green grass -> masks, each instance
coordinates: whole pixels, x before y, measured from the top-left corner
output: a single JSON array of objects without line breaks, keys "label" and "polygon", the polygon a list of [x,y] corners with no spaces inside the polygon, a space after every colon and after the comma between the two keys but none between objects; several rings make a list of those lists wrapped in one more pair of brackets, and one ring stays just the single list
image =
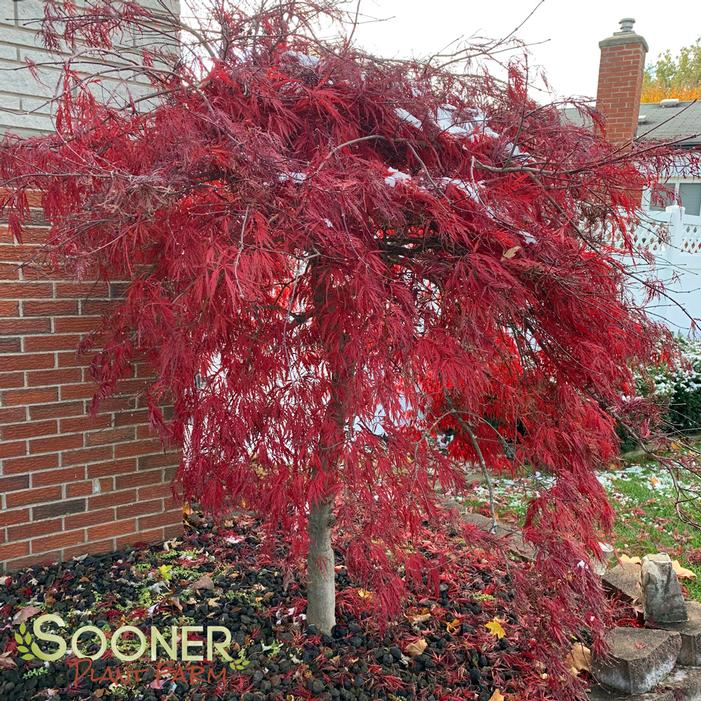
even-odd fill
[{"label": "green grass", "polygon": [[[679,559],[680,563],[697,574],[697,580],[685,580],[690,596],[701,601],[701,565],[693,564],[686,557],[694,549],[701,549],[701,531],[681,520],[676,512],[673,493],[665,489],[656,489],[649,479],[613,480],[609,495],[616,512],[616,521],[614,529],[614,546],[622,553],[641,556],[654,552],[668,552],[673,559]],[[654,475],[656,466],[650,464],[649,469]]]},{"label": "green grass", "polygon": [[[600,474],[600,479],[616,512],[616,519],[613,532],[609,538],[619,554],[641,557],[649,553],[668,552],[673,559],[678,559],[681,565],[695,572],[698,579],[684,579],[690,597],[701,601],[701,531],[680,519],[675,510],[675,494],[671,478],[667,472],[654,462],[636,456],[635,461],[613,471]],[[521,523],[529,500],[536,492],[538,482],[544,479],[531,474],[517,480],[494,478],[495,504],[499,520]],[[466,507],[475,510],[483,508],[486,501],[486,488],[480,487],[473,498],[464,501]],[[696,479],[686,475],[685,480]]]}]

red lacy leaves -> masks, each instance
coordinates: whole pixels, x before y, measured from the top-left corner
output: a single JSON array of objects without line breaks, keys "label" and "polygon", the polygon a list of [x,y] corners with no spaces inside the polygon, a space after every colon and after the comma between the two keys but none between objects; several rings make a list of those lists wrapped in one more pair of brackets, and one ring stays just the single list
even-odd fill
[{"label": "red lacy leaves", "polygon": [[[564,641],[602,601],[594,577],[576,564],[597,548],[597,529],[609,527],[613,515],[593,471],[616,455],[614,424],[634,386],[631,368],[656,356],[663,333],[626,294],[627,274],[609,241],[613,229],[629,249],[639,193],[674,156],[665,146],[617,150],[595,133],[563,123],[559,105],[537,105],[528,97],[524,72],[514,61],[506,84],[483,76],[461,77],[429,65],[381,61],[345,47],[321,46],[291,30],[293,17],[314,15],[314,6],[296,3],[289,14],[274,9],[252,19],[237,11],[216,15],[227,44],[213,60],[182,60],[171,74],[149,70],[163,55],[146,53],[144,72],[161,98],[148,114],[99,102],[68,65],[59,110],[61,135],[4,140],[0,152],[5,208],[14,231],[28,218],[26,192],[41,191],[55,262],[77,275],[94,270],[102,280],[127,280],[126,294],[104,321],[103,348],[92,362],[100,399],[113,392],[136,358],[146,357],[156,371],[146,396],[152,421],[164,439],[185,447],[177,481],[185,496],[216,512],[241,505],[261,515],[270,528],[286,530],[295,554],[304,553],[307,507],[316,499],[334,497],[336,523],[349,539],[347,562],[355,577],[376,591],[384,612],[396,612],[403,591],[394,566],[422,522],[445,518],[438,494],[468,492],[464,460],[506,472],[532,465],[557,479],[530,504],[525,533],[539,548],[538,608],[553,614],[542,637]],[[135,3],[98,2],[82,15],[71,4],[47,3],[46,45],[78,39],[109,50],[115,29],[138,29],[147,18]],[[435,434],[449,428],[456,437],[445,455]],[[415,580],[426,562],[408,559],[407,572]],[[275,28],[246,47],[261,25]],[[165,416],[157,407],[170,397],[174,408]],[[650,420],[648,411],[633,416],[640,425]]]}]

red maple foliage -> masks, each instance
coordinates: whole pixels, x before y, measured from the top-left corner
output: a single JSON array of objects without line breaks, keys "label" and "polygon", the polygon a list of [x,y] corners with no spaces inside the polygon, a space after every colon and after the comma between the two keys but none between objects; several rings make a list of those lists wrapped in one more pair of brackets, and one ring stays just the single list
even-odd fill
[{"label": "red maple foliage", "polygon": [[[586,562],[599,553],[598,533],[611,525],[612,512],[594,472],[618,454],[614,423],[635,391],[632,369],[655,356],[663,332],[633,299],[619,249],[631,249],[640,192],[673,157],[665,145],[616,147],[594,132],[563,122],[560,104],[537,104],[529,95],[525,64],[515,59],[502,80],[473,64],[463,71],[453,66],[471,52],[441,61],[390,61],[365,54],[349,42],[316,40],[313,29],[319,17],[338,18],[339,9],[292,1],[248,15],[226,2],[214,2],[200,27],[183,27],[175,16],[145,12],[136,3],[93,0],[87,12],[70,3],[48,2],[43,32],[48,47],[86,46],[102,60],[103,75],[86,79],[75,62],[65,62],[54,134],[26,139],[5,137],[0,154],[5,209],[18,236],[28,215],[28,191],[41,190],[55,262],[77,274],[129,280],[123,301],[105,318],[93,367],[98,401],[110,394],[137,358],[147,357],[156,372],[147,392],[151,419],[166,441],[184,446],[177,481],[184,495],[215,512],[243,505],[265,518],[269,528],[283,532],[297,554],[308,553],[310,618],[324,630],[333,624],[330,529],[344,531],[346,564],[356,580],[375,591],[384,614],[397,611],[404,585],[403,572],[421,565],[408,543],[423,522],[445,518],[442,496],[469,492],[466,462],[505,472],[534,466],[557,477],[529,506],[524,533],[539,549],[538,608],[553,611],[550,634],[563,642],[573,630],[599,625],[600,586]],[[141,49],[132,68],[142,79],[124,103],[96,98],[95,83],[113,79],[117,51],[112,38],[121,30],[171,38],[185,32],[177,62],[170,47]],[[435,437],[448,429],[455,434],[446,454]],[[583,622],[572,609],[583,601],[589,613]]]}]

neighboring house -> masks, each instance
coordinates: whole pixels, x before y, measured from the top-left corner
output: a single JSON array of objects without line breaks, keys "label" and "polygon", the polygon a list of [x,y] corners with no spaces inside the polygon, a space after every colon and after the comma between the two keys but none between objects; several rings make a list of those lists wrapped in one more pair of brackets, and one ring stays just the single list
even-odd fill
[{"label": "neighboring house", "polygon": [[[691,329],[691,320],[674,302],[679,303],[693,318],[701,318],[701,179],[684,176],[682,167],[677,171],[666,174],[667,192],[658,193],[653,197],[650,192],[643,192],[642,199],[643,216],[636,237],[637,244],[655,254],[655,264],[652,269],[644,261],[636,260],[637,273],[648,274],[665,281],[667,292],[675,301],[667,299],[655,300],[648,305],[649,312],[665,321],[675,331],[686,335]],[[644,141],[662,140],[676,143],[682,166],[685,153],[692,149],[701,149],[701,102],[693,103],[670,99],[655,103],[640,103],[646,53],[648,49],[647,41],[633,30],[634,19],[621,19],[621,30],[599,43],[601,51],[596,103],[596,108],[605,116],[607,136],[612,142],[624,144],[635,138]],[[573,108],[565,111],[568,121],[584,124],[582,116]]]},{"label": "neighboring house", "polygon": [[[41,251],[47,228],[35,210],[36,225],[26,231],[23,245],[16,243],[0,220],[0,572],[39,562],[69,558],[87,552],[104,552],[136,542],[161,540],[182,532],[182,507],[172,499],[170,481],[180,456],[164,451],[148,426],[148,413],[139,394],[145,369],[139,366],[114,397],[104,402],[95,416],[89,410],[94,390],[86,360],[75,355],[81,336],[99,326],[100,314],[116,301],[121,285],[68,280],[41,265]],[[50,101],[59,73],[55,68],[42,68],[43,85],[35,81],[24,64],[27,57],[37,62],[52,60],[39,43],[33,20],[43,17],[44,0],[0,0],[0,133],[8,129],[28,136],[52,130]],[[141,0],[156,8],[158,0]]]}]

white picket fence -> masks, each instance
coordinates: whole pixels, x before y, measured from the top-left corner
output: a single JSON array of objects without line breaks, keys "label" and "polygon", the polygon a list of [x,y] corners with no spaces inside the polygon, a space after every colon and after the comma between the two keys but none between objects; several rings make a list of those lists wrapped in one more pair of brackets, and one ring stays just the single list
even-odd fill
[{"label": "white picket fence", "polygon": [[[692,332],[692,316],[701,327],[701,217],[686,215],[683,207],[675,204],[662,211],[650,211],[646,212],[636,233],[634,242],[637,249],[648,251],[654,255],[653,265],[639,258],[629,261],[635,274],[644,277],[654,277],[664,281],[666,297],[649,301],[648,308],[651,315],[663,321],[673,330],[684,335],[701,335],[701,328]],[[643,285],[635,293],[642,295]]]}]

